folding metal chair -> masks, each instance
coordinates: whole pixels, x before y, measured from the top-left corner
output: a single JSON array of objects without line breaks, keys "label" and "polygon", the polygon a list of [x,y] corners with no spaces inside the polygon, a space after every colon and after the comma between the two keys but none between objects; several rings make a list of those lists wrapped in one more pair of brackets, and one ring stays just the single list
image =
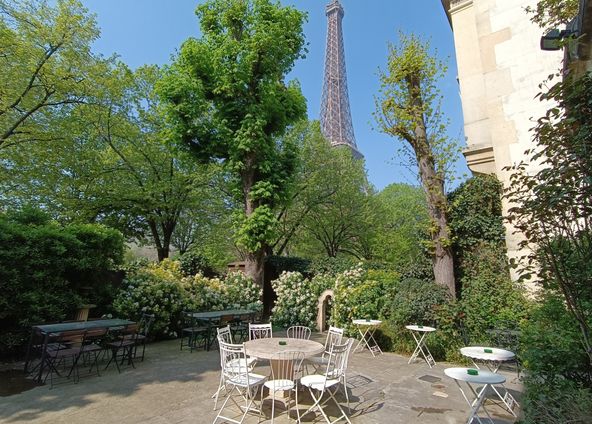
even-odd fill
[{"label": "folding metal chair", "polygon": [[[266,380],[267,377],[250,372],[249,369],[244,345],[234,345],[219,341],[220,349],[223,384],[227,394],[226,398],[221,408],[214,421],[214,424],[220,420],[227,421],[238,424],[242,424],[249,412],[258,412],[261,417],[261,409],[252,408],[257,392]],[[222,415],[231,400],[239,410],[241,414],[239,419]],[[241,398],[245,405],[239,404],[237,397]]]},{"label": "folding metal chair", "polygon": [[[327,357],[328,361],[326,369],[324,374],[316,374],[303,377],[300,381],[303,386],[308,387],[310,393],[313,400],[313,404],[305,413],[300,416],[301,418],[315,410],[318,410],[328,423],[332,424],[344,419],[351,424],[351,421],[335,397],[335,393],[338,389],[343,380],[347,364],[347,358],[354,340],[350,339],[345,344],[334,344],[330,350]],[[342,414],[332,422],[323,408],[331,399]],[[328,397],[324,402],[322,399],[326,392]]]},{"label": "folding metal chair", "polygon": [[[62,367],[64,370],[68,369],[68,361],[71,360],[67,376],[68,380],[74,372],[74,377],[73,381],[77,382],[79,378],[79,374],[77,365],[82,352],[86,330],[71,330],[53,334],[52,345],[46,343],[43,349],[41,371],[47,367],[48,370],[43,382],[50,378],[50,387],[53,388],[53,377],[54,373],[61,377],[59,370]],[[49,336],[46,341],[50,339]]]},{"label": "folding metal chair", "polygon": [[[229,325],[225,327],[217,329],[217,336],[218,344],[222,343],[233,344],[233,340],[231,330]],[[223,380],[223,373],[221,372],[219,385],[215,393],[210,397],[215,398],[214,410],[218,409],[217,408],[218,400],[220,392],[224,387]],[[251,357],[247,357],[247,364],[249,372],[252,371],[258,359]]]},{"label": "folding metal chair", "polygon": [[121,365],[127,359],[129,365],[135,368],[134,360],[134,351],[137,341],[137,337],[140,324],[134,323],[125,326],[122,330],[120,330],[119,340],[106,344],[112,350],[112,355],[105,368],[106,370],[112,361],[114,361],[119,373],[121,372],[120,364],[118,358],[119,352],[121,352]]},{"label": "folding metal chair", "polygon": [[305,359],[305,366],[309,364],[314,368],[314,372],[318,372],[321,368],[326,366],[328,362],[328,355],[332,346],[341,342],[344,332],[344,330],[336,327],[330,326],[329,330],[328,330],[325,342],[324,349],[322,356],[317,356]]}]

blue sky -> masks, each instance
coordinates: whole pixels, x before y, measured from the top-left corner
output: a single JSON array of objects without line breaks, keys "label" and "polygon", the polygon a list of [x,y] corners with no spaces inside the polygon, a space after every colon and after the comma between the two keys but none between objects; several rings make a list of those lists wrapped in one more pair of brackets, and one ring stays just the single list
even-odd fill
[{"label": "blue sky", "polygon": [[[444,96],[444,111],[450,120],[449,135],[460,140],[464,140],[461,104],[456,77],[453,35],[439,0],[340,0],[346,12],[343,23],[349,91],[354,129],[359,150],[364,154],[370,180],[379,190],[394,182],[417,184],[415,171],[408,169],[403,158],[398,157],[399,142],[373,129],[374,98],[379,88],[377,73],[379,68],[385,68],[389,41],[396,43],[399,30],[406,33],[413,32],[429,40],[441,58],[449,58],[449,70],[440,87]],[[194,12],[199,0],[82,0],[89,11],[96,14],[102,37],[95,43],[95,51],[107,55],[118,54],[132,69],[145,64],[166,64],[184,40],[191,36],[200,37],[198,22]],[[297,63],[290,77],[299,80],[308,103],[308,114],[311,119],[319,119],[326,34],[325,6],[328,0],[282,0],[282,4],[291,4],[308,13],[308,22],[304,28],[308,44],[308,56]],[[456,172],[459,177],[468,173],[464,159],[460,158]]]}]

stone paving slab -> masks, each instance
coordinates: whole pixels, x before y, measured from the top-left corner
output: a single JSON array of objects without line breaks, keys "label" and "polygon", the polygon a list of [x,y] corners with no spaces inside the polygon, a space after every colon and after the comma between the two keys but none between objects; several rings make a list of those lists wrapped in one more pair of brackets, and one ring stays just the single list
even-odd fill
[{"label": "stone paving slab", "polygon": [[[179,341],[167,341],[148,345],[146,361],[136,363],[136,369],[126,368],[119,375],[114,367],[102,372],[100,376],[93,375],[82,379],[77,385],[67,382],[50,389],[49,385],[37,387],[19,394],[0,398],[0,423],[67,424],[131,424],[140,423],[157,424],[212,423],[216,415],[211,397],[219,383],[219,356],[217,351],[210,352],[179,350]],[[408,366],[406,357],[390,353],[373,358],[369,352],[353,353],[348,372],[348,387],[351,405],[351,422],[358,424],[389,423],[466,423],[469,409],[453,381],[444,375],[443,370],[451,364],[438,364],[431,370],[425,362],[418,361]],[[487,408],[497,424],[514,422],[513,417],[501,408],[488,401]],[[506,385],[519,402],[521,387],[515,372],[504,372],[508,381]],[[245,423],[270,422],[272,405],[269,400],[264,402],[264,418],[260,421],[257,415],[249,416]],[[320,414],[308,414],[301,422],[325,422]],[[301,411],[311,402],[307,392],[300,392]],[[419,379],[425,375],[442,379],[432,383]],[[283,414],[274,420],[278,423],[288,423],[287,415]],[[263,367],[255,372],[266,374],[267,370]],[[284,410],[276,402],[276,413]],[[337,416],[334,408],[329,408],[330,415]],[[339,398],[345,406],[345,399],[342,394]]]}]

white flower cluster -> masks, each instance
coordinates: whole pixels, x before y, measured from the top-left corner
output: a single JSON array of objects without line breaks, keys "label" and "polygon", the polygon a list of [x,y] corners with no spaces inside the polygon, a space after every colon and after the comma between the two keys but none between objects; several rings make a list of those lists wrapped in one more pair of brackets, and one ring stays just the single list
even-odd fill
[{"label": "white flower cluster", "polygon": [[277,296],[276,302],[272,312],[272,320],[274,324],[286,327],[293,325],[302,325],[314,327],[317,314],[317,308],[318,298],[321,292],[328,285],[332,285],[332,281],[324,278],[305,279],[301,273],[297,272],[283,272],[277,280],[272,281],[272,286]]},{"label": "white flower cluster", "polygon": [[240,272],[228,274],[224,279],[214,278],[207,278],[200,274],[190,277],[184,277],[181,273],[178,261],[165,260],[158,264],[151,264],[137,270],[126,278],[126,282],[114,301],[114,307],[121,316],[139,319],[143,313],[155,314],[155,320],[152,328],[155,336],[176,337],[181,323],[180,319],[182,310],[196,311],[201,311],[231,309],[241,309],[262,310],[262,289],[255,282]]}]

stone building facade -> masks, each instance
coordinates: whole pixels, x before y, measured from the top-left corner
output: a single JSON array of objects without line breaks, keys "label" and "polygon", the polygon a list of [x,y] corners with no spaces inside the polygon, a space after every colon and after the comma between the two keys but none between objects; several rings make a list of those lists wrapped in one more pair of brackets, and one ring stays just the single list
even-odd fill
[{"label": "stone building facade", "polygon": [[[505,186],[509,181],[509,173],[504,168],[526,160],[525,151],[534,147],[531,132],[535,120],[546,112],[549,105],[534,99],[541,90],[539,86],[548,76],[562,69],[563,52],[542,51],[539,44],[543,31],[531,21],[524,8],[536,4],[536,0],[441,0],[453,29],[460,90],[462,101],[466,146],[464,153],[469,167],[474,174],[495,174]],[[518,244],[520,236],[508,225],[505,231],[509,257],[519,257]],[[504,202],[504,214],[510,205]]]}]

